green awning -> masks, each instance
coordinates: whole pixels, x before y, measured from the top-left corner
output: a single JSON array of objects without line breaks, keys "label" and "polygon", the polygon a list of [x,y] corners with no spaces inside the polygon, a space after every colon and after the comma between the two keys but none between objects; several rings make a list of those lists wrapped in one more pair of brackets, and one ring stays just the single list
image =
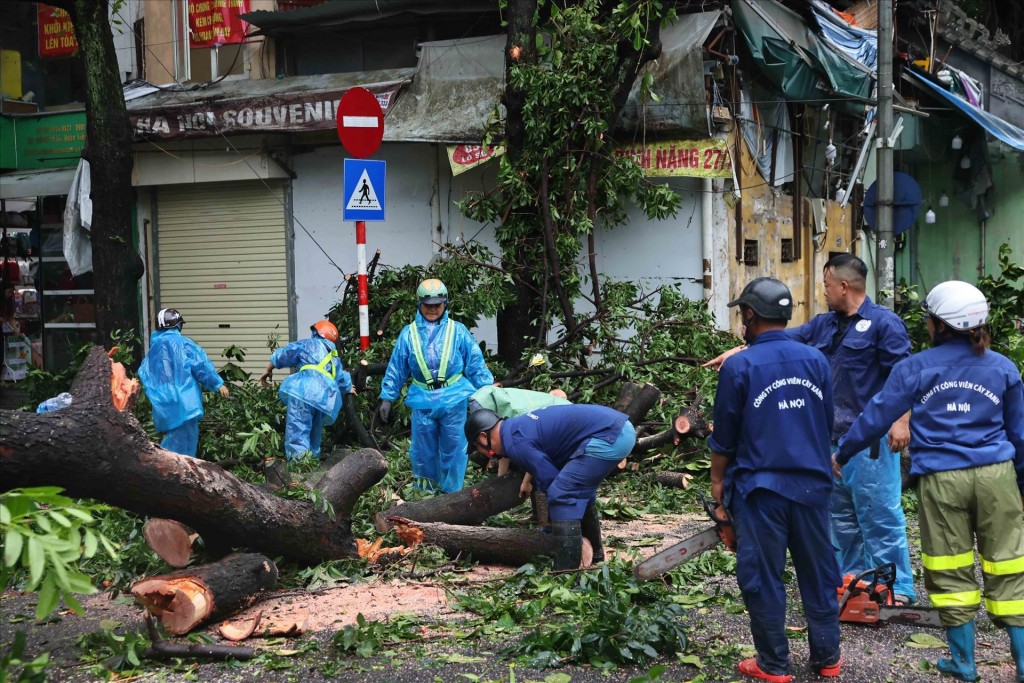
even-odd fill
[{"label": "green awning", "polygon": [[802,17],[774,0],[732,0],[734,23],[739,28],[759,70],[791,101],[819,102],[837,97],[868,102],[872,94],[873,76],[871,71],[848,56],[831,48],[818,37]]}]

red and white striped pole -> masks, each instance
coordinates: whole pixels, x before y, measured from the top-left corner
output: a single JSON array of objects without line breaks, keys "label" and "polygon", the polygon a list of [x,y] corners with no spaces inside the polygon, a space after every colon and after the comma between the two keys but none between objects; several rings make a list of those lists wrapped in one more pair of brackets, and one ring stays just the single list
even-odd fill
[{"label": "red and white striped pole", "polygon": [[359,318],[360,349],[365,352],[370,346],[368,312],[368,285],[366,251],[366,232],[365,221],[356,221],[357,263],[358,280],[357,282]]}]

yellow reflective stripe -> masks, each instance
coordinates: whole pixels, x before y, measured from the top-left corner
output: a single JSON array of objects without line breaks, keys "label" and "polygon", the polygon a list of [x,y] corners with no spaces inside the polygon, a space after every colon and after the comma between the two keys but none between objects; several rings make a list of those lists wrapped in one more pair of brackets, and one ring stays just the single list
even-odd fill
[{"label": "yellow reflective stripe", "polygon": [[986,598],[985,603],[986,609],[990,615],[997,616],[1013,616],[1024,615],[1024,600],[1009,600],[1003,601]]},{"label": "yellow reflective stripe", "polygon": [[444,385],[440,385],[436,383],[432,386],[415,379],[412,380],[413,384],[422,388],[429,390],[433,390],[439,388],[444,388],[453,385],[463,377],[463,373],[459,373],[448,379]]},{"label": "yellow reflective stripe", "polygon": [[454,324],[449,320],[446,324],[446,328],[440,365],[438,375],[438,383],[444,385],[446,379],[448,366],[452,351],[455,328]]},{"label": "yellow reflective stripe", "polygon": [[[335,380],[335,374],[333,366],[331,363],[332,359],[338,357],[337,350],[332,350],[323,358],[319,364],[308,364],[300,367],[300,372],[308,369],[315,370],[320,372],[332,380]],[[330,365],[332,367],[329,373],[326,368]]]},{"label": "yellow reflective stripe", "polygon": [[924,568],[934,571],[954,570],[960,568],[974,565],[974,552],[971,550],[966,552],[955,555],[945,556],[933,556],[922,553],[922,563]]},{"label": "yellow reflective stripe", "polygon": [[953,593],[930,593],[929,598],[933,606],[938,607],[948,607],[971,606],[979,605],[981,601],[981,590]]},{"label": "yellow reflective stripe", "polygon": [[[433,378],[423,354],[422,342],[417,329],[415,323],[411,323],[410,328],[411,343],[414,355],[421,373],[425,380],[429,383]],[[426,384],[420,381],[419,386],[426,386]]]},{"label": "yellow reflective stripe", "polygon": [[448,321],[444,337],[438,375],[435,382],[424,356],[421,338],[416,327],[415,323],[410,324],[410,334],[414,355],[421,373],[426,381],[421,382],[414,379],[413,384],[428,389],[441,388],[453,383],[462,377],[461,373],[446,382],[447,369],[452,352],[455,329],[452,323]]},{"label": "yellow reflective stripe", "polygon": [[1024,573],[1024,557],[1000,561],[994,561],[988,560],[982,557],[982,568],[984,573],[992,575],[1006,575],[1011,574]]}]

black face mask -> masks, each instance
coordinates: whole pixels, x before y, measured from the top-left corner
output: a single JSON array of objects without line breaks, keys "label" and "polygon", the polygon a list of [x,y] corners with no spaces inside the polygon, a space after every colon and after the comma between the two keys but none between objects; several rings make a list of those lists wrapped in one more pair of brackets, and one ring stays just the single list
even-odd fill
[{"label": "black face mask", "polygon": [[751,331],[751,323],[754,317],[754,313],[751,313],[743,318],[744,327],[743,332],[743,340],[749,344],[757,337]]}]

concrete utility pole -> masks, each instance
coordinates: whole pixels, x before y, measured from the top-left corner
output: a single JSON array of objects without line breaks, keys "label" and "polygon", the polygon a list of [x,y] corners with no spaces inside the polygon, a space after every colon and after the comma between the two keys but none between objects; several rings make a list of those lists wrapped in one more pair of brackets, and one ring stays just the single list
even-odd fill
[{"label": "concrete utility pole", "polygon": [[892,141],[893,127],[893,23],[892,0],[879,0],[878,5],[878,36],[877,120],[877,214],[876,273],[876,291],[880,297],[882,290],[890,294],[883,303],[889,310],[894,307],[894,268],[893,213],[894,178]]}]

